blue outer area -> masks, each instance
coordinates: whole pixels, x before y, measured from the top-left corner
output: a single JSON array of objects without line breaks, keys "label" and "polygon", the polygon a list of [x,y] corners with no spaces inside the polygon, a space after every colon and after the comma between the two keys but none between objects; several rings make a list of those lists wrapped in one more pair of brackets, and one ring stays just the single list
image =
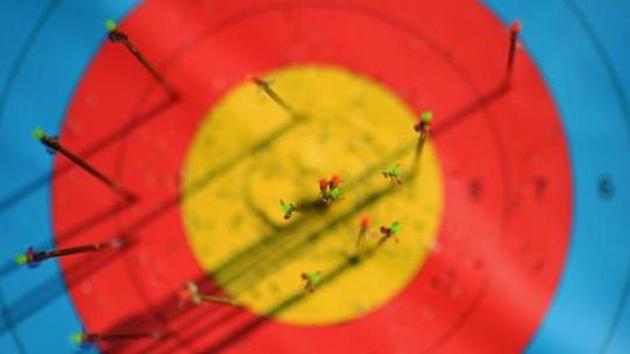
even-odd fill
[{"label": "blue outer area", "polygon": [[34,269],[16,267],[12,259],[19,253],[23,253],[29,245],[42,248],[51,246],[52,240],[49,183],[44,183],[27,189],[32,191],[16,199],[16,193],[51,170],[53,160],[31,136],[32,129],[39,127],[53,134],[59,130],[67,106],[84,71],[105,37],[104,21],[108,18],[120,19],[138,1],[96,1],[74,0],[61,1],[9,0],[0,4],[0,131],[2,135],[0,143],[0,304],[3,308],[0,326],[0,353],[69,353],[77,349],[69,340],[70,334],[81,329],[81,324],[71,302],[57,262],[49,261]]},{"label": "blue outer area", "polygon": [[[568,140],[572,165],[574,205],[573,228],[566,267],[551,307],[528,349],[532,353],[630,353],[630,327],[628,281],[630,269],[630,120],[627,101],[630,96],[630,51],[628,46],[630,2],[624,0],[610,1],[561,1],[485,0],[506,24],[517,18],[522,20],[524,41],[528,51],[534,58],[545,79],[560,112]],[[612,179],[616,193],[611,200],[598,198],[597,182],[602,174],[608,174]]]},{"label": "blue outer area", "polygon": [[[529,352],[571,353],[622,352],[630,347],[630,301],[623,302],[630,271],[629,205],[630,197],[630,119],[626,102],[630,97],[630,54],[626,41],[630,31],[630,3],[623,0],[585,0],[576,5],[562,1],[484,0],[506,23],[519,17],[524,23],[524,41],[543,74],[559,108],[568,138],[573,169],[574,199],[573,231],[566,268],[550,310],[528,349]],[[29,135],[36,126],[51,132],[57,131],[81,75],[104,38],[103,21],[107,18],[118,19],[130,10],[139,0],[112,1],[58,0],[48,2],[31,0],[7,0],[0,5],[0,82],[0,216],[0,304],[3,308],[0,326],[0,353],[71,352],[75,350],[68,340],[70,334],[82,326],[68,296],[57,262],[46,262],[36,269],[21,269],[14,266],[11,259],[30,245],[38,247],[51,246],[49,184],[26,190],[35,190],[17,199],[18,192],[51,169],[52,160]],[[615,196],[609,200],[599,199],[596,187],[598,178],[603,174],[611,176],[615,189]]]}]

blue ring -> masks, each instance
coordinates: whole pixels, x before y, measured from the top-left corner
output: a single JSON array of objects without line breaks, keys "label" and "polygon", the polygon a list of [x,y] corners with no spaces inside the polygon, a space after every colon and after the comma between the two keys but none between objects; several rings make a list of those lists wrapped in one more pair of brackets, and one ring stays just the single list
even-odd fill
[{"label": "blue ring", "polygon": [[[531,353],[620,353],[630,347],[630,306],[628,302],[630,282],[630,219],[627,214],[630,209],[630,119],[627,102],[630,84],[630,72],[626,70],[624,77],[614,71],[623,70],[630,59],[630,51],[623,52],[618,49],[624,43],[612,41],[620,34],[630,35],[630,27],[625,23],[625,31],[621,31],[624,18],[619,16],[630,13],[630,3],[607,3],[610,7],[617,6],[618,15],[609,7],[605,13],[601,13],[602,4],[582,2],[585,12],[569,1],[541,3],[527,1],[483,0],[507,23],[517,18],[523,22],[523,38],[544,77],[559,110],[569,146],[573,184],[573,225],[566,263],[550,309],[527,349]],[[597,189],[598,180],[603,174],[611,177],[615,187],[613,199],[598,198]],[[595,34],[594,24],[602,39],[613,38],[606,49]],[[615,63],[607,55],[606,50],[618,50]]]},{"label": "blue ring", "polygon": [[66,114],[66,109],[83,74],[105,38],[104,20],[108,18],[119,19],[135,7],[137,0],[96,3],[85,1],[65,1],[53,0],[48,3],[16,1],[0,12],[0,22],[7,40],[0,40],[0,84],[2,88],[0,95],[0,131],[6,132],[0,140],[0,157],[3,172],[0,177],[0,229],[4,235],[0,239],[0,301],[3,311],[0,326],[0,353],[18,353],[73,352],[78,349],[68,340],[71,333],[81,330],[81,322],[69,296],[59,265],[56,261],[46,262],[36,270],[15,266],[13,260],[16,255],[24,252],[30,244],[38,248],[51,247],[53,242],[51,220],[49,174],[54,160],[31,137],[32,130],[38,126],[53,134],[58,131]]}]

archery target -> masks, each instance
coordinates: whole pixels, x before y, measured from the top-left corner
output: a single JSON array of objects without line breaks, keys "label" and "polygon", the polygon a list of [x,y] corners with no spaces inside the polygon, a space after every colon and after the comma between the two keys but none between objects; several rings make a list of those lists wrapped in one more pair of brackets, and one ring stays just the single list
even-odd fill
[{"label": "archery target", "polygon": [[[38,125],[60,133],[61,141],[140,196],[136,203],[126,204],[104,186],[57,155],[52,158],[55,174],[44,177],[46,188],[30,182],[33,168],[19,157],[42,155],[41,148],[24,137],[6,139],[25,153],[8,155],[16,147],[3,144],[1,151],[9,166],[1,219],[6,228],[28,234],[29,245],[11,240],[10,250],[91,243],[122,235],[134,240],[126,251],[64,258],[34,270],[3,268],[5,335],[8,351],[29,352],[51,345],[62,353],[71,349],[66,333],[85,327],[97,332],[164,329],[170,335],[161,342],[137,341],[102,345],[101,350],[119,352],[446,352],[589,351],[622,350],[629,249],[623,236],[623,206],[627,199],[627,134],[623,89],[605,79],[610,70],[595,33],[588,28],[578,31],[594,45],[570,47],[592,65],[590,90],[571,82],[547,33],[552,20],[531,9],[503,4],[489,6],[508,21],[517,15],[524,21],[524,49],[518,53],[511,86],[503,81],[508,35],[504,26],[484,4],[455,1],[437,5],[404,1],[384,7],[381,2],[276,2],[272,1],[206,2],[145,1],[104,13],[85,4],[54,2],[41,10],[40,43],[22,54],[25,68],[8,80],[14,88],[2,98],[2,131],[30,131]],[[363,183],[348,187],[346,199],[322,215],[305,213],[283,222],[277,200],[317,197],[317,178],[336,172]],[[372,213],[379,225],[400,219],[403,229],[399,244],[389,243],[376,258],[357,264],[349,255],[356,241],[358,215]],[[413,119],[428,108],[435,113],[434,130],[415,185],[397,188],[379,174],[396,162],[407,168],[415,143]],[[166,95],[134,58],[120,46],[104,41],[103,19],[115,15],[122,18],[121,27],[178,91],[176,100]],[[79,36],[84,49],[46,56],[47,67],[37,66],[38,53],[59,53],[46,37],[71,36],[58,28],[71,14],[83,11],[96,23]],[[244,308],[178,306],[177,293],[189,279],[198,282],[204,291],[229,294],[244,302]],[[294,127],[289,116],[244,79],[254,72],[271,78],[279,93],[313,120]],[[598,143],[602,152],[593,153],[587,101],[600,108],[612,98],[620,100],[609,107]],[[314,294],[304,294],[298,274],[313,267],[331,276]],[[576,6],[566,2],[557,35],[584,25],[584,16]],[[52,323],[63,317],[43,342],[30,340],[45,323]],[[576,321],[581,307],[596,315],[592,324]],[[41,97],[41,108],[26,108],[22,97]],[[36,88],[41,73],[46,73],[50,86]],[[606,274],[605,287],[586,282]],[[594,240],[594,235],[608,235],[607,242]],[[24,185],[35,192],[16,193]],[[607,231],[594,227],[606,221]],[[40,173],[46,165],[38,156]]]}]

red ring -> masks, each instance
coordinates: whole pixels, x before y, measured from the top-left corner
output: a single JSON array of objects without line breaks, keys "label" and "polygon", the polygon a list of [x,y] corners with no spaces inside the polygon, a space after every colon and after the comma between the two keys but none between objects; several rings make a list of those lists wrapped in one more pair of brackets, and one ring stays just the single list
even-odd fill
[{"label": "red ring", "polygon": [[[138,241],[123,258],[110,254],[62,259],[63,271],[77,308],[90,331],[115,331],[167,325],[176,335],[159,344],[164,353],[187,348],[193,351],[255,349],[265,352],[364,352],[390,352],[397,347],[416,353],[439,348],[447,352],[520,351],[530,339],[550,301],[566,253],[570,216],[570,184],[567,150],[555,108],[533,64],[525,54],[518,55],[512,90],[500,91],[509,32],[481,5],[449,1],[439,10],[429,3],[382,7],[375,4],[340,5],[333,2],[275,4],[270,1],[224,2],[205,10],[202,2],[148,1],[129,17],[122,27],[153,62],[168,69],[166,75],[181,92],[182,100],[139,123],[124,136],[113,139],[89,159],[141,196],[140,202],[117,213],[115,218],[104,217],[116,203],[116,196],[81,171],[73,169],[55,179],[53,193],[55,228],[59,245],[93,242],[116,235],[122,229],[130,229]],[[439,237],[442,250],[431,257],[413,282],[388,304],[363,318],[340,325],[310,328],[288,326],[241,311],[216,307],[178,310],[174,294],[188,278],[206,279],[189,249],[180,220],[177,174],[197,125],[216,100],[248,74],[297,63],[319,63],[341,65],[383,82],[418,112],[429,107],[436,113],[435,142],[445,181],[445,214]],[[71,105],[62,136],[63,144],[83,152],[131,122],[130,112],[149,112],[164,96],[154,84],[149,96],[144,88],[151,79],[123,48],[107,43],[93,62]],[[143,341],[116,347],[122,351],[145,350],[154,343]],[[87,229],[72,230],[102,213],[102,220]],[[464,107],[472,111],[459,120],[447,120]],[[478,100],[493,92],[495,99]],[[543,210],[541,205],[554,205],[554,210]],[[58,168],[66,164],[61,158],[56,160]]]}]

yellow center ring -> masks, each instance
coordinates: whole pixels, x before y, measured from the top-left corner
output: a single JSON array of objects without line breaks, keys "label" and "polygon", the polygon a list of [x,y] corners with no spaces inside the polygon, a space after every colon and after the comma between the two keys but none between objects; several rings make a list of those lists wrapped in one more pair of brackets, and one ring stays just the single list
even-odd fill
[{"label": "yellow center ring", "polygon": [[[323,325],[337,323],[361,316],[383,305],[399,293],[412,280],[435,245],[443,208],[443,187],[438,163],[431,141],[425,143],[416,177],[399,185],[385,178],[381,172],[400,163],[402,175],[412,171],[417,137],[412,128],[416,118],[407,105],[381,84],[340,68],[316,65],[300,65],[269,73],[274,90],[304,118],[295,119],[251,83],[244,83],[232,89],[209,113],[200,126],[188,152],[185,162],[182,187],[184,194],[211,169],[218,167],[228,170],[203,189],[182,199],[183,219],[189,242],[201,265],[225,291],[254,312],[292,325]],[[344,198],[327,207],[301,210],[285,222],[279,199],[299,204],[319,199],[318,179],[329,178],[335,172],[344,178]],[[388,241],[368,258],[344,267],[357,251],[360,216],[368,213],[373,221],[366,240],[367,248],[375,246],[380,237],[378,228],[399,220],[402,226],[399,243]],[[312,293],[280,312],[270,313],[278,304],[303,290],[302,272],[319,271],[327,281]]]}]

